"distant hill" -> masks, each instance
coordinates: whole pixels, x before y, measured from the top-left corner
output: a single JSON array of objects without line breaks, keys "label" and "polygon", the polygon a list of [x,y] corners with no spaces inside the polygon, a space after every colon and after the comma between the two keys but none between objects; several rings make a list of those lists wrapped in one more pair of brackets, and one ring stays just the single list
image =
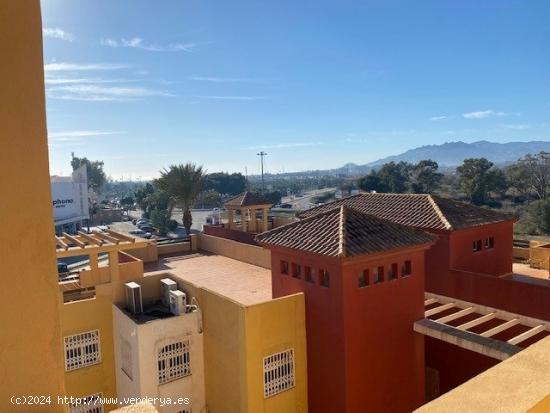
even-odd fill
[{"label": "distant hill", "polygon": [[[484,141],[480,141],[469,143],[459,141],[457,142],[450,142],[439,145],[428,145],[409,150],[400,154],[380,159],[369,163],[363,166],[374,168],[388,162],[395,161],[395,162],[404,161],[414,163],[426,159],[431,159],[439,163],[440,166],[454,167],[462,164],[464,159],[469,158],[479,158],[484,157],[496,164],[505,164],[515,161],[529,153],[533,154],[542,151],[550,152],[550,142],[546,141],[515,142],[503,143],[499,143]],[[349,169],[349,164],[345,166]]]}]

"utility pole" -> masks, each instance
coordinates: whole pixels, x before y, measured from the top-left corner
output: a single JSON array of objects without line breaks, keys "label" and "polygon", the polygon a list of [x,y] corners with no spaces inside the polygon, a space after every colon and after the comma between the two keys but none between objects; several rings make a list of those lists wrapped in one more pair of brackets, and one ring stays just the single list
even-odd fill
[{"label": "utility pole", "polygon": [[261,151],[256,155],[260,156],[261,160],[261,170],[262,184],[262,188],[265,192],[264,172],[264,157],[268,154],[263,151]]}]

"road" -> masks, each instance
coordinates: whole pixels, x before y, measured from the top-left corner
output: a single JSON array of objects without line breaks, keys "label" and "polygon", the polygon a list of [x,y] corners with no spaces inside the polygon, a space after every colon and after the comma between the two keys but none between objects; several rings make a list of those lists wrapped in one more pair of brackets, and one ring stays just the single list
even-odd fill
[{"label": "road", "polygon": [[293,209],[302,210],[309,209],[312,199],[313,198],[322,194],[336,191],[336,188],[325,188],[316,190],[306,191],[302,197],[296,197],[292,196],[288,197],[283,197],[282,203],[288,203],[293,205]]}]

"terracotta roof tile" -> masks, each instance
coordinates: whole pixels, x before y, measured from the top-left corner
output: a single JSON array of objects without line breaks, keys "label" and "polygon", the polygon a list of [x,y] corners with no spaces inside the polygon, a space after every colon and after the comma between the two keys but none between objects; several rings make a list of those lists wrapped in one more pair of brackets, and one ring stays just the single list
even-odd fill
[{"label": "terracotta roof tile", "polygon": [[340,205],[329,210],[290,224],[259,234],[255,239],[262,244],[285,247],[332,257],[349,257],[433,242],[437,237],[428,233],[366,214],[346,205]]},{"label": "terracotta roof tile", "polygon": [[258,193],[254,193],[249,191],[246,191],[230,199],[224,203],[225,206],[244,207],[248,206],[263,205],[272,205],[273,203]]},{"label": "terracotta roof tile", "polygon": [[423,194],[399,194],[363,193],[339,200],[302,212],[299,218],[306,218],[341,205],[346,205],[368,214],[400,224],[417,228],[441,230],[452,230],[505,221],[514,219],[513,217],[496,211],[475,206],[446,198]]}]

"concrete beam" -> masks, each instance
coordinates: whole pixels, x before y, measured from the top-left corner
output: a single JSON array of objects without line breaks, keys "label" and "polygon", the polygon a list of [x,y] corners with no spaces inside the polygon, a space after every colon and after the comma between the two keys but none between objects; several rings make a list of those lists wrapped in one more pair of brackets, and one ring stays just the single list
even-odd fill
[{"label": "concrete beam", "polygon": [[468,307],[468,308],[458,311],[454,313],[438,319],[434,320],[434,321],[442,323],[446,323],[450,321],[452,321],[470,314],[474,312],[475,311],[475,307]]},{"label": "concrete beam", "polygon": [[80,236],[82,238],[89,242],[89,243],[98,245],[99,246],[103,245],[104,241],[96,238],[82,231],[78,231],[78,233]]},{"label": "concrete beam", "polygon": [[429,319],[422,319],[414,323],[414,331],[430,337],[438,339],[465,349],[499,360],[504,360],[523,350],[521,348],[509,343],[500,341],[487,337],[482,337],[474,333],[456,328],[448,325],[439,323]]},{"label": "concrete beam", "polygon": [[86,244],[79,240],[75,237],[65,232],[63,232],[63,236],[67,239],[81,248],[85,248],[86,246]]}]

